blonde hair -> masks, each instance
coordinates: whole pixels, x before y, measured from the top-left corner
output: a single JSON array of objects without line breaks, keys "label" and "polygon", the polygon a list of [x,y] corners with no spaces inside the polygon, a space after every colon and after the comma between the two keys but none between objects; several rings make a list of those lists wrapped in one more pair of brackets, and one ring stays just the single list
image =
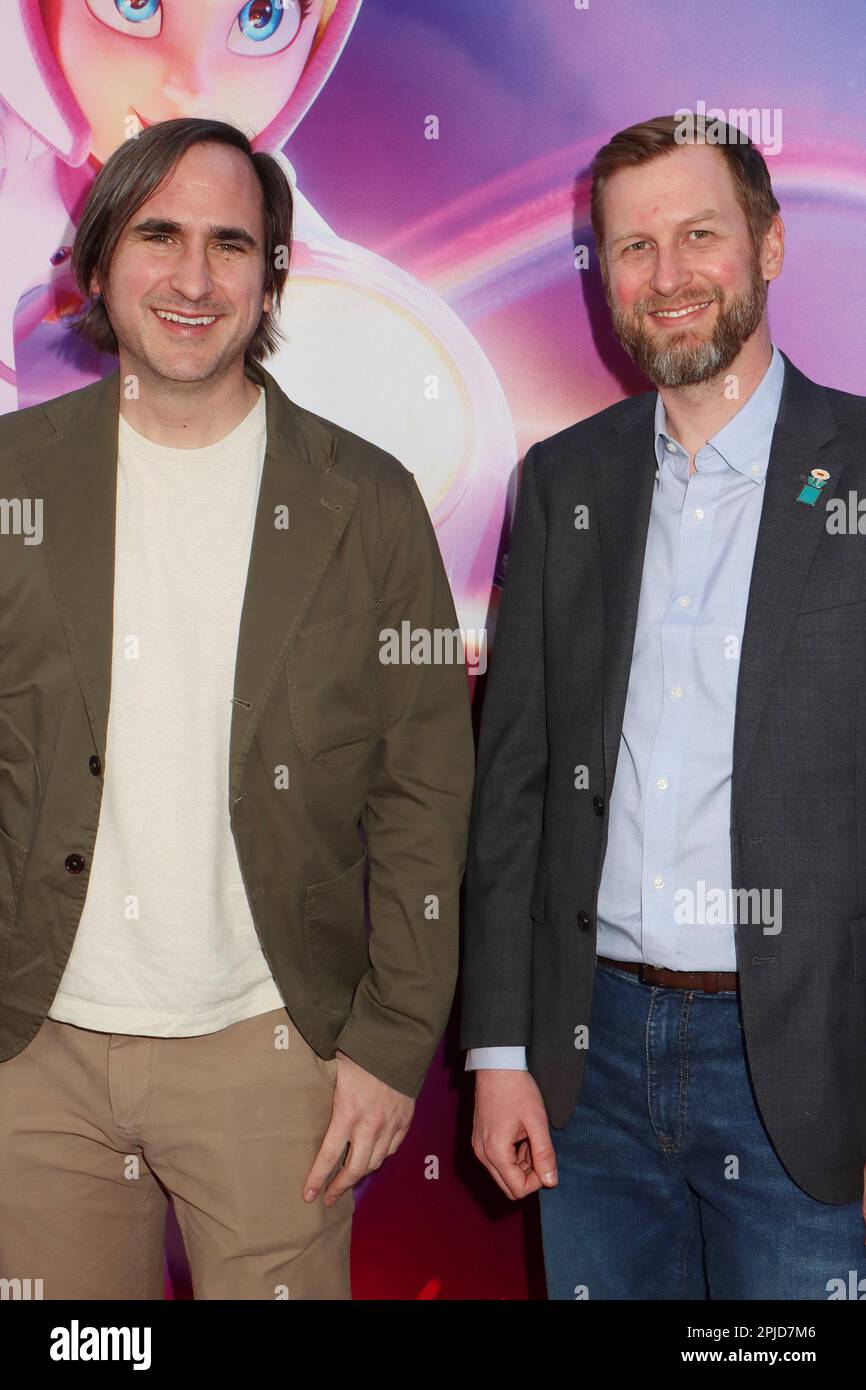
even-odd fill
[{"label": "blonde hair", "polygon": [[311,53],[315,51],[324,36],[326,30],[338,3],[338,0],[324,0],[320,21],[314,38]]}]

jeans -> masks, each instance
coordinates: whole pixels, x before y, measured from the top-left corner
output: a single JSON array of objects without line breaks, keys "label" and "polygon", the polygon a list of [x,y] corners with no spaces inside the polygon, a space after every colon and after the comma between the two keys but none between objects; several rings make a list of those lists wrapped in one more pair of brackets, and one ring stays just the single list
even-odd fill
[{"label": "jeans", "polygon": [[564,1129],[550,1129],[557,1157],[558,1186],[539,1191],[545,1266],[549,1299],[720,1300],[827,1299],[842,1286],[855,1291],[866,1273],[863,1218],[859,1201],[841,1206],[822,1203],[807,1195],[790,1179],[773,1150],[757,1110],[748,1074],[737,991],[707,992],[656,987],[623,970],[597,964],[589,1032],[589,1054],[579,1102]]}]

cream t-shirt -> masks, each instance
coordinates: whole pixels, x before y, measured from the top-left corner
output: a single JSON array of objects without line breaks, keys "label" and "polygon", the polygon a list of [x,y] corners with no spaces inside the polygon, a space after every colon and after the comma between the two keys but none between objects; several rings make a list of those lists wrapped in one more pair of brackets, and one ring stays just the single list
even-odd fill
[{"label": "cream t-shirt", "polygon": [[102,804],[86,899],[71,953],[48,1017],[90,1029],[165,1037],[203,1035],[284,1004],[261,949],[250,912],[229,819],[229,748],[237,642],[266,444],[265,392],[261,386],[258,403],[227,437],[202,449],[178,449],[151,443],[119,417],[113,638],[110,699]]}]

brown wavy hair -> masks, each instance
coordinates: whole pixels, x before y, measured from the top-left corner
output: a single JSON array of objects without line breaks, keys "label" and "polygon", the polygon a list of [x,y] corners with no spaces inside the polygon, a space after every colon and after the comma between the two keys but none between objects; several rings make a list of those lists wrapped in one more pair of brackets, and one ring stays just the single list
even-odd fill
[{"label": "brown wavy hair", "polygon": [[273,296],[273,311],[263,313],[245,352],[245,365],[272,355],[284,337],[271,318],[279,304],[287,278],[292,249],[293,199],[290,184],[279,162],[267,152],[254,152],[248,137],[237,127],[219,120],[185,117],[155,123],[120,145],[103,165],[90,190],[73,243],[71,267],[82,296],[91,301],[81,316],[70,323],[71,329],[101,352],[117,354],[119,348],[101,293],[91,298],[90,287],[95,273],[101,286],[110,283],[110,264],[123,228],[140,207],[166,182],[183,154],[196,143],[212,142],[231,146],[247,156],[253,166],[262,191],[264,231],[264,291]]}]

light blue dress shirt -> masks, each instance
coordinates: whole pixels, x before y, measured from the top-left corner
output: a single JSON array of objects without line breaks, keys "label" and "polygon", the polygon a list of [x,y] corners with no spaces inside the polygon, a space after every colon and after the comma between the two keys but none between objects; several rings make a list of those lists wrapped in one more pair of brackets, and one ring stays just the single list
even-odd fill
[{"label": "light blue dress shirt", "polygon": [[[690,478],[688,453],[667,433],[665,405],[657,395],[654,426],[658,468],[648,527],[634,645],[617,765],[609,806],[609,830],[597,904],[597,950],[600,955],[683,970],[736,970],[735,914],[731,899],[730,794],[739,656],[771,444],[784,380],[784,361],[776,346],[763,380],[736,414],[695,455],[696,471]],[[524,1046],[469,1049],[465,1067],[526,1068]]]}]

